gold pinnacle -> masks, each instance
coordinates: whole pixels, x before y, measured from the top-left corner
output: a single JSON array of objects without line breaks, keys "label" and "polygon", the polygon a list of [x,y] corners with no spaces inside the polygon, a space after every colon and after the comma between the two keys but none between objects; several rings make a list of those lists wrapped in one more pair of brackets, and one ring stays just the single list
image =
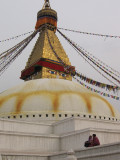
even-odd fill
[{"label": "gold pinnacle", "polygon": [[44,4],[42,9],[49,8],[50,8],[50,4],[49,0],[44,0]]}]

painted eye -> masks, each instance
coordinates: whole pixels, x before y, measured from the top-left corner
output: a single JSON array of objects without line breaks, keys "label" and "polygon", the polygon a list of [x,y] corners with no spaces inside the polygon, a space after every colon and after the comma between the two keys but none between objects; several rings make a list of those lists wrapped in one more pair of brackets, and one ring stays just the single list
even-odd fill
[{"label": "painted eye", "polygon": [[61,73],[62,77],[66,77],[66,74],[62,74]]},{"label": "painted eye", "polygon": [[51,74],[55,74],[55,71],[49,71]]}]

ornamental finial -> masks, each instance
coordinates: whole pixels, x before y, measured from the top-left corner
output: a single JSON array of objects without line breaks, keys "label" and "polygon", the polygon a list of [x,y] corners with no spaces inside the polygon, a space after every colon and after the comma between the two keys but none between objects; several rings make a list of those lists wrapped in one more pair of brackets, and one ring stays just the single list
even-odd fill
[{"label": "ornamental finial", "polygon": [[49,0],[43,0],[45,1],[42,9],[49,8],[50,8],[50,4]]}]

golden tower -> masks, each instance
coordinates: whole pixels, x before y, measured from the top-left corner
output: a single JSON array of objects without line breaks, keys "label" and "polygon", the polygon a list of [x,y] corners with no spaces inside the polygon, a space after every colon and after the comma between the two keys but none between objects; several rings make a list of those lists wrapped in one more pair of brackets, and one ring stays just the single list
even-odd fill
[{"label": "golden tower", "polygon": [[[29,58],[25,68],[22,72],[21,77],[21,79],[24,79],[25,81],[33,79],[48,78],[57,78],[61,79],[72,80],[72,77],[70,72],[66,72],[65,66],[67,66],[73,68],[75,67],[72,67],[68,57],[63,48],[58,38],[55,33],[57,28],[57,15],[56,11],[52,10],[50,6],[49,0],[45,0],[44,6],[43,6],[42,10],[39,11],[37,15],[37,22],[35,28],[36,30],[40,30],[39,36],[34,47],[32,52]],[[60,60],[62,60],[63,63],[62,64]]]},{"label": "golden tower", "polygon": [[[55,33],[57,28],[57,13],[50,8],[49,0],[45,0],[45,3],[42,10],[38,12],[36,27],[36,33],[40,32],[40,35],[37,41],[29,58],[25,68],[22,72],[21,79],[27,81],[20,85],[6,91],[0,94],[0,117],[10,119],[16,119],[28,121],[44,122],[46,123],[50,122],[52,123],[56,121],[61,120],[72,117],[92,118],[107,119],[110,117],[114,117],[119,118],[120,116],[119,112],[114,109],[108,101],[94,93],[82,86],[77,83],[71,81],[74,73],[71,70],[75,68],[71,66],[68,58]],[[30,80],[34,78],[36,80]]]}]

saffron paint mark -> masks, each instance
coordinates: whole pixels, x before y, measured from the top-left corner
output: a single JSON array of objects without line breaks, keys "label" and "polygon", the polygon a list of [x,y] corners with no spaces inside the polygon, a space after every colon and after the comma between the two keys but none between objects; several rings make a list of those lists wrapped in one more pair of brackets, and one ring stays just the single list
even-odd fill
[{"label": "saffron paint mark", "polygon": [[17,96],[16,103],[16,108],[15,106],[16,110],[15,112],[17,113],[21,112],[21,109],[25,100],[26,98],[27,100],[28,95],[20,94],[21,95]]},{"label": "saffron paint mark", "polygon": [[11,98],[16,97],[16,102],[15,109],[16,107],[15,113],[18,114],[21,112],[22,106],[23,106],[25,101],[26,101],[28,97],[38,95],[46,95],[46,94],[50,96],[51,98],[51,99],[53,106],[53,110],[54,112],[58,112],[59,106],[59,98],[61,95],[68,94],[74,94],[78,95],[83,98],[85,102],[88,109],[88,112],[91,113],[92,113],[92,109],[91,98],[95,97],[96,98],[100,99],[106,103],[106,104],[109,108],[113,117],[115,117],[115,113],[112,106],[111,105],[108,101],[101,97],[95,94],[89,93],[83,93],[75,91],[47,91],[41,90],[43,91],[36,91],[26,92],[22,92],[11,94],[7,96],[4,96],[0,97],[0,107],[2,107],[4,103],[10,100]]},{"label": "saffron paint mark", "polygon": [[58,112],[59,104],[59,95],[54,95],[53,106],[54,112]]},{"label": "saffron paint mark", "polygon": [[81,96],[86,104],[87,108],[89,113],[92,113],[92,109],[91,100],[91,96],[86,93],[83,93],[79,96]]}]

